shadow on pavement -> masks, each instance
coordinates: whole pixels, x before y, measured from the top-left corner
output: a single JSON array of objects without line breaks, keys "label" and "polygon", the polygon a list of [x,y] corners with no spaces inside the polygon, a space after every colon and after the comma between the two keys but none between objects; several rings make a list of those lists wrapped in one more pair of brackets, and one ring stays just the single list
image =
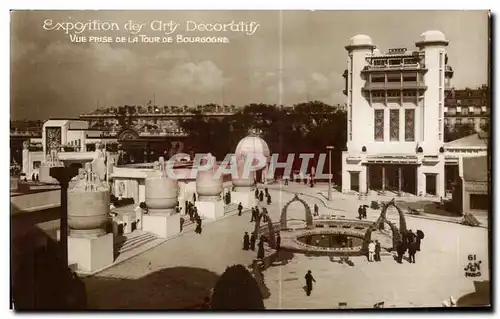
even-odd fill
[{"label": "shadow on pavement", "polygon": [[174,267],[159,270],[139,279],[124,279],[94,276],[84,278],[87,293],[88,305],[88,309],[127,309],[132,310],[153,309],[157,310],[168,309],[187,309],[196,308],[203,302],[204,298],[210,295],[210,291],[215,285],[219,277],[216,273],[204,269],[187,267]]},{"label": "shadow on pavement", "polygon": [[457,307],[484,307],[491,306],[491,288],[490,281],[474,281],[475,292],[467,294],[461,297],[457,301]]}]

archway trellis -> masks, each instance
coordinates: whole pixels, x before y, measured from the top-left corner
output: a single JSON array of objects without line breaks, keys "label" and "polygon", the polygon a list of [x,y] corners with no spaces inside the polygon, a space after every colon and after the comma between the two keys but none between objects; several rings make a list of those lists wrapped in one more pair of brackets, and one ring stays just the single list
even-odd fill
[{"label": "archway trellis", "polygon": [[[268,243],[271,248],[276,248],[276,237],[274,229],[274,226],[270,217],[268,216],[267,216],[268,236]],[[256,238],[259,238],[260,234],[260,224],[263,217],[262,215],[259,215],[255,223],[254,233]]]},{"label": "archway trellis", "polygon": [[283,230],[287,229],[287,216],[288,208],[290,204],[297,201],[301,203],[304,207],[305,208],[306,222],[307,228],[313,228],[313,219],[310,207],[309,206],[303,199],[299,198],[298,194],[295,194],[294,198],[286,204],[283,208],[281,213],[280,224],[280,229]]},{"label": "archway trellis", "polygon": [[[394,197],[390,202],[386,203],[382,203],[382,210],[380,215],[376,221],[368,228],[365,234],[362,249],[362,251],[367,252],[368,250],[368,244],[370,243],[371,239],[372,232],[380,229],[383,224],[384,223],[388,224],[391,229],[392,233],[393,245],[392,249],[395,249],[399,243],[403,241],[403,236],[405,236],[407,232],[407,227],[405,217],[403,211],[396,205]],[[398,211],[399,217],[399,229],[391,222],[386,218],[387,210],[391,205]]]}]

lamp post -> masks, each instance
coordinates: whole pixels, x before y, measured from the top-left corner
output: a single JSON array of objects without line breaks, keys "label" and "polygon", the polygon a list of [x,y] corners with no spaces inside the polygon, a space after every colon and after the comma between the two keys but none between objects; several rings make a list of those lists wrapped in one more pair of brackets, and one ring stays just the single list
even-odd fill
[{"label": "lamp post", "polygon": [[334,146],[328,146],[326,147],[329,153],[329,171],[328,188],[328,200],[331,201],[332,199],[332,180],[331,165],[331,161],[332,157],[331,156],[331,152],[334,148]]},{"label": "lamp post", "polygon": [[73,177],[78,176],[78,169],[74,167],[51,167],[50,170],[50,176],[58,180],[61,188],[60,193],[61,197],[60,201],[61,205],[60,234],[61,261],[63,264],[64,268],[68,268],[68,209],[67,194],[69,183]]}]

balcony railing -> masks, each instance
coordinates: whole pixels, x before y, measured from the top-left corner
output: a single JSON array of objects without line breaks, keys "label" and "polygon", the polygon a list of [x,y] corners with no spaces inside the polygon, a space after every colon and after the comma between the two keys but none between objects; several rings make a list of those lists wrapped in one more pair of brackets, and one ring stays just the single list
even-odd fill
[{"label": "balcony railing", "polygon": [[399,64],[391,65],[389,64],[375,65],[374,64],[367,66],[366,70],[377,69],[400,69],[409,68],[413,69],[417,68],[425,68],[424,64],[422,63],[405,64],[407,63],[403,64]]},{"label": "balcony railing", "polygon": [[366,90],[381,90],[390,89],[394,90],[405,89],[424,89],[424,91],[427,87],[423,81],[400,81],[396,82],[366,82],[364,88]]}]

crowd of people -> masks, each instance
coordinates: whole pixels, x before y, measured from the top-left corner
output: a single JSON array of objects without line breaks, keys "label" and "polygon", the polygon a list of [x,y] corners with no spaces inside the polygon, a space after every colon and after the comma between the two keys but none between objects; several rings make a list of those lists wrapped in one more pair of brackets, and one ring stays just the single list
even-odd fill
[{"label": "crowd of people", "polygon": [[264,196],[265,196],[267,201],[267,205],[269,205],[272,203],[272,199],[267,187],[263,191],[256,188],[255,191],[255,200],[256,198],[259,202],[263,202],[264,200]]},{"label": "crowd of people", "polygon": [[[202,220],[198,212],[197,207],[191,202],[186,200],[185,204],[186,210],[186,214],[188,215],[191,222],[196,223],[195,233],[200,234],[202,233]],[[183,222],[183,218],[181,221],[181,232],[182,230]],[[196,200],[196,196],[194,193],[193,196],[194,201]]]},{"label": "crowd of people", "polygon": [[402,264],[402,259],[407,250],[408,251],[409,263],[416,263],[416,259],[415,259],[417,251],[420,251],[421,242],[424,237],[424,233],[420,230],[417,230],[415,234],[411,229],[406,232],[402,234],[402,240],[398,243],[396,248],[397,254],[397,262]]}]

